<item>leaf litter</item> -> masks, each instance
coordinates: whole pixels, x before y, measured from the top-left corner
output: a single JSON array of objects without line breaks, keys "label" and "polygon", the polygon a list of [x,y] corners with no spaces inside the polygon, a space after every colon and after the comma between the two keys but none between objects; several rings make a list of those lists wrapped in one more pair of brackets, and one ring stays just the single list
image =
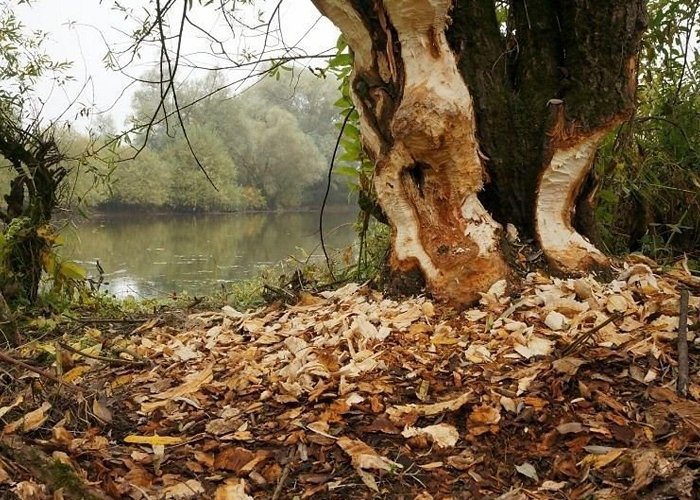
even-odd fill
[{"label": "leaf litter", "polygon": [[695,286],[689,307],[690,326],[698,324],[698,279],[678,271],[655,274],[647,264],[630,264],[609,284],[589,278],[560,279],[529,273],[517,295],[508,295],[503,285],[493,286],[476,308],[456,312],[421,296],[394,300],[357,283],[317,294],[304,294],[296,305],[273,304],[249,313],[230,308],[180,315],[166,322],[154,317],[126,335],[90,332],[97,354],[119,346],[120,358],[140,362],[113,365],[68,352],[63,373],[81,391],[78,396],[34,375],[18,373],[0,397],[0,497],[56,498],[54,491],[31,475],[8,446],[8,439],[18,439],[60,461],[107,498],[155,499],[340,498],[473,498],[615,498],[630,492],[650,498],[692,498],[700,484],[700,343],[694,327],[689,329],[690,373],[687,399],[675,394],[679,286]]}]

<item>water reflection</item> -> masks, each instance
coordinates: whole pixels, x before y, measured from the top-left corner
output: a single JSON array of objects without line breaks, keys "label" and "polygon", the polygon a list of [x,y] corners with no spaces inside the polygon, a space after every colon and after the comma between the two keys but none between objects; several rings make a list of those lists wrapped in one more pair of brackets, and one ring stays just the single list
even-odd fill
[{"label": "water reflection", "polygon": [[[276,263],[290,255],[299,255],[303,251],[317,257],[321,254],[318,231],[318,215],[314,213],[288,213],[282,214],[162,215],[148,215],[140,214],[99,216],[80,224],[76,230],[67,230],[64,235],[66,242],[63,254],[83,264],[93,276],[97,274],[96,260],[102,265],[110,293],[120,296],[155,296],[184,291],[194,294],[210,293],[221,285],[259,272],[260,268]],[[333,248],[342,248],[351,244],[354,238],[352,224],[354,212],[327,213],[324,223],[327,245]]]}]

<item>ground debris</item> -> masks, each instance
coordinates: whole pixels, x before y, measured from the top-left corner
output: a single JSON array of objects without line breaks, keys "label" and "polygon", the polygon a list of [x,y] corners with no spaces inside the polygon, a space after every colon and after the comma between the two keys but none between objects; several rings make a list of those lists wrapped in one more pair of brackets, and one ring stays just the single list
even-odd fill
[{"label": "ground debris", "polygon": [[[700,486],[700,345],[696,328],[700,299],[696,293],[689,298],[687,399],[676,394],[679,283],[688,283],[676,274],[655,274],[648,265],[629,265],[607,284],[590,278],[558,279],[534,273],[527,276],[517,297],[493,291],[475,308],[457,313],[422,297],[394,300],[358,284],[303,297],[296,305],[274,304],[244,314],[229,308],[186,315],[167,322],[150,319],[115,343],[112,352],[139,363],[111,363],[65,350],[65,371],[53,370],[82,392],[78,395],[13,365],[11,389],[0,393],[0,426],[5,440],[14,436],[71,470],[80,483],[110,498],[375,498],[481,498],[613,498],[632,492],[637,496],[691,498]],[[37,498],[55,493],[57,481],[34,477],[8,453],[0,450],[0,497]],[[98,349],[109,349],[93,332]]]}]

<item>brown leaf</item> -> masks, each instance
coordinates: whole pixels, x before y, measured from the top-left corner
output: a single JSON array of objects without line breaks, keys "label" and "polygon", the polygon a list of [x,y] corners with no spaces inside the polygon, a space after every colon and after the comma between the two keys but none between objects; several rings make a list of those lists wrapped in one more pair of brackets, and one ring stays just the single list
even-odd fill
[{"label": "brown leaf", "polygon": [[254,453],[242,447],[227,447],[217,455],[214,462],[214,468],[239,472],[255,457]]},{"label": "brown leaf", "polygon": [[380,455],[370,447],[360,440],[346,437],[340,437],[337,442],[338,446],[350,456],[353,466],[358,469],[374,469],[386,471],[404,468],[401,464],[396,463]]},{"label": "brown leaf", "polygon": [[464,471],[468,469],[474,465],[480,462],[469,448],[463,450],[460,454],[451,456],[447,458],[447,463],[452,467],[460,471]]},{"label": "brown leaf", "polygon": [[589,465],[596,469],[601,469],[613,462],[625,452],[625,448],[615,448],[601,454],[590,454],[583,458],[577,465]]},{"label": "brown leaf", "polygon": [[559,433],[563,435],[567,434],[584,432],[585,428],[581,423],[577,422],[568,422],[570,423],[559,424],[556,429]]},{"label": "brown leaf", "polygon": [[578,369],[587,362],[579,358],[571,357],[565,357],[560,359],[555,360],[552,364],[553,368],[559,372],[572,376],[576,374]]},{"label": "brown leaf", "polygon": [[245,491],[245,482],[243,479],[235,478],[226,479],[226,482],[218,487],[214,496],[214,500],[252,500],[253,497],[249,496]]},{"label": "brown leaf", "polygon": [[643,450],[632,455],[634,471],[634,482],[631,487],[631,491],[639,491],[650,484],[657,479],[666,479],[670,477],[679,466],[662,456],[658,450]]},{"label": "brown leaf", "polygon": [[395,406],[387,409],[387,413],[393,422],[400,422],[403,415],[413,413],[420,416],[428,416],[440,414],[450,411],[455,411],[474,398],[470,390],[454,399],[438,403],[430,404],[411,404]]},{"label": "brown leaf", "polygon": [[493,425],[498,423],[501,419],[500,409],[483,405],[473,409],[469,416],[469,422],[478,425]]},{"label": "brown leaf", "polygon": [[105,401],[97,398],[93,399],[92,409],[93,413],[101,423],[106,424],[110,424],[112,421],[112,412],[108,408]]},{"label": "brown leaf", "polygon": [[2,432],[5,434],[10,434],[15,433],[18,429],[22,432],[29,432],[38,428],[49,418],[47,412],[52,406],[49,402],[44,402],[40,407],[26,414],[22,417],[6,425]]},{"label": "brown leaf", "polygon": [[201,498],[205,491],[200,482],[193,479],[190,479],[184,482],[179,482],[166,487],[162,491],[162,496],[167,500],[184,500],[194,498]]},{"label": "brown leaf", "polygon": [[146,413],[150,413],[156,409],[165,405],[174,398],[194,393],[200,389],[202,385],[210,382],[213,378],[213,363],[198,372],[192,373],[185,377],[185,382],[179,386],[170,389],[161,393],[151,396],[151,398],[161,400],[148,403],[142,403],[141,410]]},{"label": "brown leaf", "polygon": [[434,444],[439,448],[445,448],[454,447],[459,438],[459,434],[454,426],[446,423],[439,423],[441,424],[432,425],[420,428],[414,427],[408,427],[403,430],[402,434],[405,438],[409,438],[420,435],[428,435]]},{"label": "brown leaf", "polygon": [[1,462],[0,464],[0,485],[6,482],[10,479],[9,475],[3,467]]},{"label": "brown leaf", "polygon": [[365,428],[365,432],[381,432],[387,434],[400,434],[401,430],[395,425],[384,415],[380,415],[375,418],[373,422]]}]

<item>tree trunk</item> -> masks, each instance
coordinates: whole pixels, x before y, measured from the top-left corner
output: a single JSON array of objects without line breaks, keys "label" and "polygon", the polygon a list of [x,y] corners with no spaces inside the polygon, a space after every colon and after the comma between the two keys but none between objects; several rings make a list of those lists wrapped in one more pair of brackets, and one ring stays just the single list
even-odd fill
[{"label": "tree trunk", "polygon": [[406,0],[314,0],[316,6],[340,28],[354,55],[353,87],[364,148],[374,163],[377,198],[392,226],[391,268],[402,275],[419,270],[433,295],[462,305],[473,301],[495,282],[509,275],[502,249],[501,226],[512,222],[525,236],[534,236],[554,269],[565,273],[607,265],[607,258],[573,228],[579,228],[590,234],[595,185],[587,181],[598,145],[605,135],[633,113],[636,82],[636,56],[645,21],[643,0],[627,0],[594,5],[588,0],[511,1],[506,25],[499,24],[494,0]]}]

